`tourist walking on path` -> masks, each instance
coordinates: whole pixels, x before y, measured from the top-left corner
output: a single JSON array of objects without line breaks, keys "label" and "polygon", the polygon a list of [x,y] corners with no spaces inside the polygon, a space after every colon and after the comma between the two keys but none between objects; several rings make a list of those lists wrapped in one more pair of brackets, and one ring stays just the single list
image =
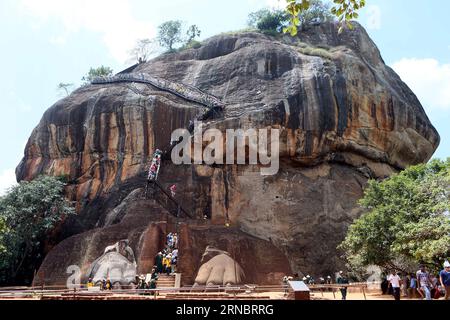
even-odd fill
[{"label": "tourist walking on path", "polygon": [[403,293],[403,297],[408,297],[408,293],[410,282],[410,278],[409,274],[405,273],[403,273],[402,281],[401,286],[401,288]]},{"label": "tourist walking on path", "polygon": [[445,261],[444,265],[444,269],[440,272],[440,282],[442,286],[445,290],[445,296],[444,300],[450,300],[450,263],[449,261]]},{"label": "tourist walking on path", "polygon": [[419,292],[421,295],[423,299],[425,294],[425,300],[432,300],[431,295],[431,291],[432,285],[430,277],[430,274],[426,271],[426,267],[424,265],[420,265],[420,269],[416,274],[417,280],[419,284]]},{"label": "tourist walking on path", "polygon": [[410,277],[410,283],[408,291],[408,297],[411,298],[415,298],[417,295],[417,291],[418,289],[416,276],[413,274],[411,274]]},{"label": "tourist walking on path", "polygon": [[401,292],[401,285],[402,281],[399,275],[394,271],[393,274],[392,272],[388,278],[388,282],[389,281],[391,286],[392,286],[393,291],[393,295],[396,301],[398,301],[400,300]]},{"label": "tourist walking on path", "polygon": [[[349,281],[343,271],[340,271],[336,281],[338,285],[339,284],[348,285],[349,283]],[[347,298],[347,292],[348,288],[346,287],[341,287],[340,290],[342,296],[342,300],[346,300]]]}]

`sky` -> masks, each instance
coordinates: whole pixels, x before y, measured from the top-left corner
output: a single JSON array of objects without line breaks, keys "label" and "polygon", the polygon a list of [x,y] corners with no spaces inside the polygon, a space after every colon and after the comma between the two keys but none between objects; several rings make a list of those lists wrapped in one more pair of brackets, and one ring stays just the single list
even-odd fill
[{"label": "sky", "polygon": [[[15,182],[15,168],[21,160],[27,140],[47,109],[63,96],[56,88],[60,82],[80,84],[82,76],[92,67],[103,65],[112,67],[116,73],[130,65],[129,52],[138,39],[153,38],[156,34],[157,26],[168,20],[183,20],[187,25],[197,24],[202,32],[201,40],[219,33],[246,28],[248,13],[269,6],[276,7],[283,4],[285,0],[173,0],[169,1],[155,0],[0,0],[0,97],[0,148],[2,156],[0,163],[0,195]],[[433,157],[444,159],[450,156],[450,20],[448,16],[450,0],[428,0],[425,6],[423,0],[367,0],[367,7],[361,11],[359,21],[366,29],[379,48],[386,63],[392,67],[418,96],[432,122],[441,135],[441,145]]]}]

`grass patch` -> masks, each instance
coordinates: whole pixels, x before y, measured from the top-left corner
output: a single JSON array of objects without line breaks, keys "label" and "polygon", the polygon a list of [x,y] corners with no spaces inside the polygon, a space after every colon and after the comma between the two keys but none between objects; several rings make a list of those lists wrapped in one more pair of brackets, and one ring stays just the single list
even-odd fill
[{"label": "grass patch", "polygon": [[300,43],[299,46],[298,51],[303,54],[305,55],[312,56],[318,56],[327,59],[331,60],[333,57],[332,53],[330,53],[327,49],[323,48],[313,47],[308,45],[304,43]]}]

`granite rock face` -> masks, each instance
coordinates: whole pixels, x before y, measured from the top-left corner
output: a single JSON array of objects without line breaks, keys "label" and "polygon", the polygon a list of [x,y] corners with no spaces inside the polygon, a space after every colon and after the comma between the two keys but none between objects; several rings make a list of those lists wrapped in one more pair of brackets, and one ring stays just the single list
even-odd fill
[{"label": "granite rock face", "polygon": [[[259,270],[250,282],[279,282],[282,273],[297,272],[319,276],[332,273],[343,266],[335,247],[342,241],[349,224],[362,213],[355,202],[361,197],[368,178],[384,178],[410,165],[428,161],[439,144],[439,137],[415,95],[383,61],[376,46],[360,25],[339,35],[336,24],[324,24],[306,31],[300,38],[282,37],[276,38],[256,33],[220,35],[205,41],[200,48],[164,55],[136,67],[131,73],[142,73],[192,86],[220,98],[226,104],[223,113],[204,122],[207,128],[227,129],[270,128],[280,129],[280,171],[274,176],[261,176],[257,165],[175,165],[166,160],[163,165],[159,180],[164,188],[177,183],[177,200],[200,220],[184,220],[179,264],[187,283],[193,284],[204,249],[210,245],[229,253],[234,234],[246,241],[238,241],[242,256],[236,259],[248,277],[247,255],[257,260]],[[70,180],[66,195],[77,204],[78,216],[62,225],[58,240],[65,239],[49,253],[41,268],[46,271],[46,281],[53,281],[51,275],[62,274],[64,267],[76,263],[87,266],[97,258],[105,247],[126,238],[137,256],[138,272],[151,267],[153,256],[163,245],[164,234],[175,225],[167,222],[173,207],[136,196],[145,183],[146,170],[153,151],[167,145],[173,130],[188,127],[189,121],[208,111],[204,106],[142,83],[118,83],[82,87],[50,108],[30,137],[23,160],[17,169],[17,180],[31,180],[40,174],[65,175]],[[205,225],[201,220],[206,213],[212,220]],[[233,230],[222,227],[229,220]],[[166,229],[158,227],[160,223],[166,224]]]}]

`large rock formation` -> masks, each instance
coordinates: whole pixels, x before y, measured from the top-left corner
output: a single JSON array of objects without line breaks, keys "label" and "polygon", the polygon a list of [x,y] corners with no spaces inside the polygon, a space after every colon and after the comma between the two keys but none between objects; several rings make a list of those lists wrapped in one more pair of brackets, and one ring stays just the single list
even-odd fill
[{"label": "large rock formation", "polygon": [[[240,256],[236,258],[249,282],[279,282],[282,273],[297,272],[319,275],[329,274],[342,267],[336,247],[343,238],[348,225],[362,213],[356,202],[362,195],[364,186],[369,178],[383,178],[410,165],[427,161],[439,145],[439,137],[415,95],[383,61],[377,48],[361,26],[338,35],[336,24],[324,24],[301,33],[301,38],[281,37],[275,38],[257,33],[243,33],[216,36],[204,42],[200,48],[164,55],[134,68],[133,74],[145,74],[192,86],[220,98],[225,104],[223,114],[209,119],[205,126],[224,130],[228,128],[280,128],[280,170],[275,176],[261,176],[257,165],[174,165],[165,160],[160,177],[163,188],[177,183],[179,201],[200,220],[204,214],[211,215],[211,222],[204,225],[195,220],[184,220],[181,226],[180,270],[186,283],[193,284],[205,248],[209,245],[228,252],[238,251]],[[189,121],[208,111],[205,106],[144,83],[123,82],[85,86],[58,102],[47,111],[28,142],[23,160],[17,169],[17,178],[30,180],[41,174],[66,175],[70,182],[66,195],[77,203],[77,218],[67,220],[57,239],[68,238],[51,250],[41,268],[40,275],[52,283],[65,277],[65,266],[76,264],[85,269],[102,254],[105,247],[127,238],[135,253],[139,272],[149,271],[154,254],[161,248],[164,233],[175,228],[168,218],[172,208],[142,197],[146,167],[154,150],[166,146],[174,129],[188,127]],[[231,229],[223,227],[226,220],[231,222]]]}]

